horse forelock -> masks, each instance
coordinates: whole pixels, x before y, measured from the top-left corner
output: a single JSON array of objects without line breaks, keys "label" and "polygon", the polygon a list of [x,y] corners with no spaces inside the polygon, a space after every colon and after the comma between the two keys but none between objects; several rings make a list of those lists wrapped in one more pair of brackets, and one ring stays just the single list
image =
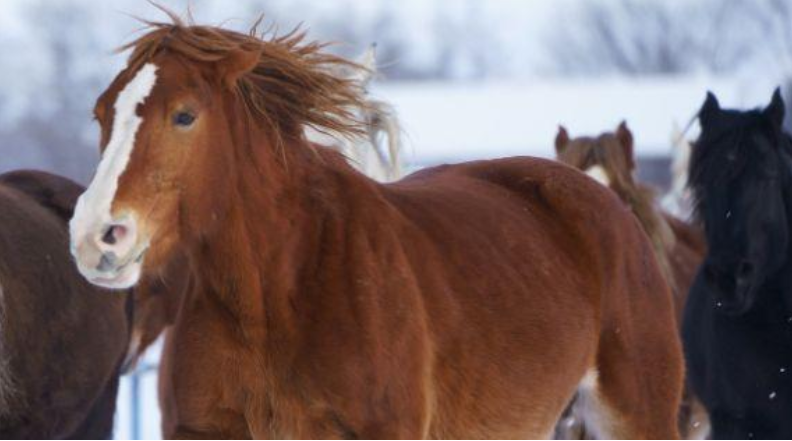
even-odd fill
[{"label": "horse forelock", "polygon": [[271,127],[274,140],[279,144],[289,137],[301,137],[304,127],[314,127],[319,131],[352,138],[362,136],[365,132],[363,122],[357,118],[353,109],[368,107],[363,86],[353,78],[337,73],[352,70],[367,70],[364,66],[324,52],[326,44],[306,40],[306,33],[298,28],[280,36],[268,30],[259,33],[257,22],[247,34],[215,27],[195,25],[179,19],[171,13],[172,23],[147,22],[150,31],[120,49],[132,49],[128,64],[129,68],[134,69],[151,61],[155,56],[165,53],[178,55],[189,61],[211,65],[221,63],[228,57],[241,50],[259,52],[259,60],[252,70],[240,76],[233,91],[238,96],[248,115]]},{"label": "horse forelock", "polygon": [[[717,191],[725,191],[728,183],[751,177],[751,170],[756,171],[762,169],[767,160],[765,154],[777,153],[783,160],[791,155],[789,139],[783,132],[773,127],[762,113],[757,110],[743,112],[727,110],[721,112],[721,119],[707,127],[693,144],[688,171],[688,185],[693,197],[693,210],[694,218],[701,222],[705,194],[708,190]],[[760,132],[769,137],[771,145],[769,150],[763,154],[758,151],[759,146],[749,139],[751,135]],[[791,167],[781,167],[787,178],[792,172]]]}]

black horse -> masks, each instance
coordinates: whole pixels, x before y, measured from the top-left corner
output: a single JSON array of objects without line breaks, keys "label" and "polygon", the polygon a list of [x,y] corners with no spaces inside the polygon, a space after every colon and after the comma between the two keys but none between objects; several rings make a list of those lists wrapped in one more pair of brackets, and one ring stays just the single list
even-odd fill
[{"label": "black horse", "polygon": [[792,142],[782,129],[785,105],[777,89],[768,108],[749,111],[722,110],[714,96],[709,94],[699,114],[702,133],[694,147],[688,182],[696,201],[696,216],[703,224],[709,245],[708,253],[690,293],[684,316],[683,335],[691,385],[710,413],[714,439],[792,438],[792,257],[790,227],[792,216]]}]

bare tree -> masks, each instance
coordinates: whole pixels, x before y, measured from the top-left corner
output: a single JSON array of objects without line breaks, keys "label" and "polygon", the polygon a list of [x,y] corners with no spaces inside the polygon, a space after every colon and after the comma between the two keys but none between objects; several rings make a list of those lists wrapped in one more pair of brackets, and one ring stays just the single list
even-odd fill
[{"label": "bare tree", "polygon": [[84,181],[88,178],[95,165],[97,147],[95,133],[91,132],[93,102],[105,82],[108,71],[96,62],[96,55],[105,52],[97,45],[101,38],[92,32],[100,27],[94,21],[88,2],[77,3],[65,2],[55,3],[38,0],[24,4],[23,17],[29,21],[42,51],[41,60],[46,60],[49,74],[44,82],[36,88],[29,100],[33,105],[25,111],[22,117],[1,128],[4,148],[17,152],[25,152],[19,159],[32,160],[33,164],[27,165],[45,168]]},{"label": "bare tree", "polygon": [[[669,1],[663,0],[617,0],[592,2],[581,5],[576,17],[565,17],[563,26],[554,27],[547,38],[553,70],[561,74],[577,75],[617,73],[631,75],[658,74],[672,74],[701,70],[717,73],[733,72],[749,61],[756,50],[758,31],[762,21],[767,21],[771,2],[789,5],[789,0],[768,1],[734,0]],[[792,22],[776,20],[773,24],[776,28],[790,28]]]}]

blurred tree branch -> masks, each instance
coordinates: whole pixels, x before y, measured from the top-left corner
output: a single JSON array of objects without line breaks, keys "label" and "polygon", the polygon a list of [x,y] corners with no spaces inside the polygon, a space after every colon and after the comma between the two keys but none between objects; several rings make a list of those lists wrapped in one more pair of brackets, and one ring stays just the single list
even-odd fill
[{"label": "blurred tree branch", "polygon": [[762,45],[774,45],[772,52],[787,59],[792,52],[792,0],[711,0],[689,1],[647,0],[593,1],[579,6],[575,17],[563,16],[563,26],[554,27],[547,35],[547,45],[551,61],[551,70],[562,75],[579,75],[619,73],[628,75],[669,74],[703,71],[719,74],[733,72],[747,64]]}]

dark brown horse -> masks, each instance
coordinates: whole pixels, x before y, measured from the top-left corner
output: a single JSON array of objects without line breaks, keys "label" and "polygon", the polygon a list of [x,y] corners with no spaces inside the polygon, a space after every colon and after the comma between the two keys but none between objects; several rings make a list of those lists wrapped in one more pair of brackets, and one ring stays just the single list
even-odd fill
[{"label": "dark brown horse", "polygon": [[127,340],[129,322],[125,304],[126,295],[113,295],[86,282],[75,269],[70,255],[67,222],[72,215],[74,205],[83,188],[67,179],[45,173],[23,171],[0,175],[0,439],[32,438],[66,438],[99,439],[111,437],[119,376],[119,370]]},{"label": "dark brown horse", "polygon": [[103,159],[71,222],[73,252],[81,271],[92,283],[124,289],[183,254],[189,263],[191,286],[166,342],[162,370],[166,437],[365,437],[546,437],[577,389],[590,398],[591,421],[607,436],[674,438],[682,383],[682,361],[668,288],[640,226],[613,194],[568,167],[539,159],[515,158],[434,168],[389,185],[378,184],[357,172],[337,153],[310,145],[303,137],[305,125],[352,136],[362,131],[347,109],[363,105],[356,84],[329,73],[343,62],[296,33],[268,40],[216,28],[184,25],[159,24],[133,44],[129,64],[97,102],[96,111],[102,130]]},{"label": "dark brown horse", "polygon": [[[595,137],[570,138],[565,128],[561,127],[556,138],[555,145],[558,159],[586,173],[615,192],[637,217],[651,241],[657,258],[674,293],[677,319],[680,324],[683,310],[693,280],[706,252],[705,241],[701,230],[660,210],[653,190],[635,179],[636,165],[633,150],[633,135],[623,121],[615,132],[607,132]],[[708,418],[703,407],[694,397],[687,397],[680,418],[680,427],[682,436],[703,439],[708,433]]]}]

